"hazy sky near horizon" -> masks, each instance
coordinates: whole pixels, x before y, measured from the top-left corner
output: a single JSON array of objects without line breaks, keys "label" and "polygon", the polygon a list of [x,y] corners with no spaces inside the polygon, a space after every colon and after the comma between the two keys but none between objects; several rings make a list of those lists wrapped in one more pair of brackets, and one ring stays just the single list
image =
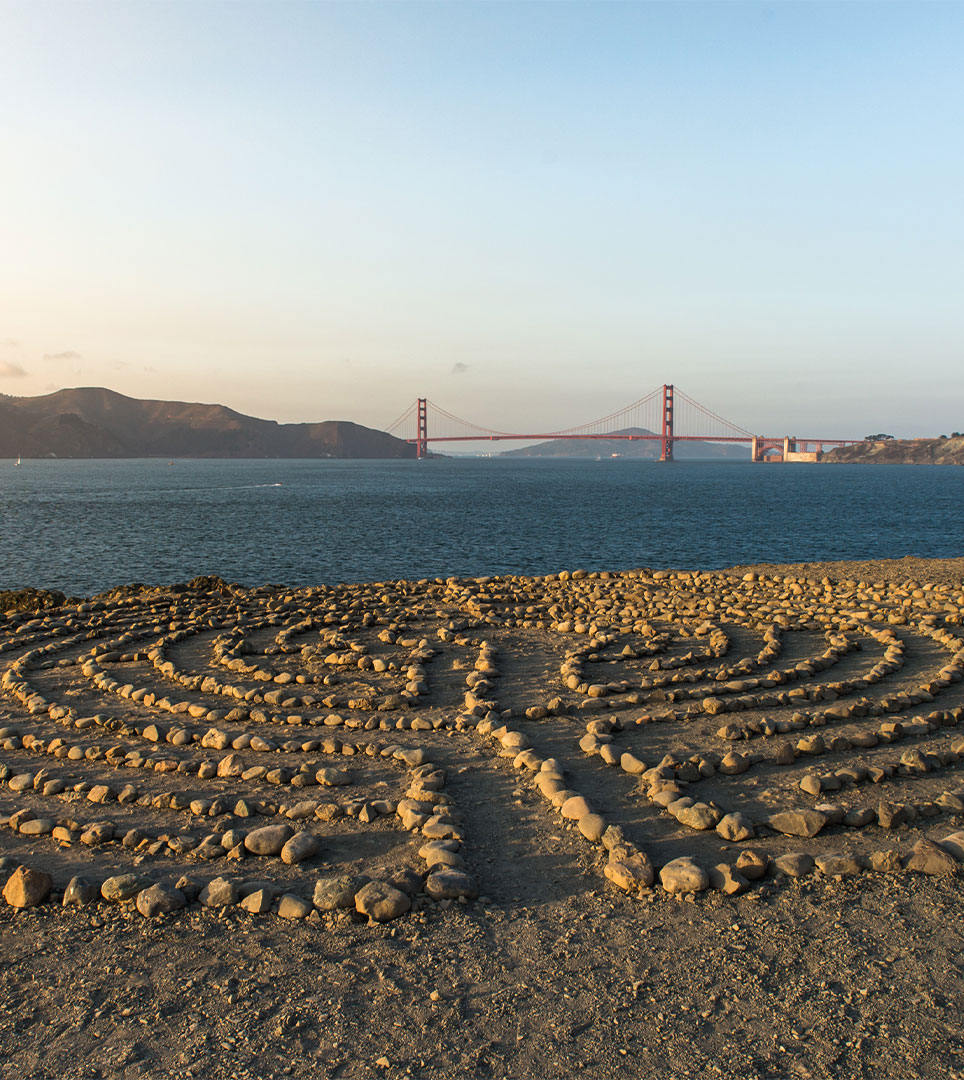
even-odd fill
[{"label": "hazy sky near horizon", "polygon": [[475,422],[502,428],[560,429],[615,410],[667,381],[751,431],[805,435],[924,434],[964,430],[964,5],[956,3],[257,3],[0,0],[0,191],[0,392],[33,396],[62,386],[105,385],[132,396],[222,402],[242,411],[281,420],[349,419],[384,428],[420,394]]}]

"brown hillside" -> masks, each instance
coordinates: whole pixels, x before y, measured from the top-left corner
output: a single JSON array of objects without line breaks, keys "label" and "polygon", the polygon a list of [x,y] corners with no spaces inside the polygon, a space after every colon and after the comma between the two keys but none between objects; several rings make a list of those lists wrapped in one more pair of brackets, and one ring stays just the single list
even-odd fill
[{"label": "brown hillside", "polygon": [[73,388],[34,398],[0,397],[0,457],[62,457],[71,458],[168,457],[274,457],[403,458],[414,457],[414,447],[387,434],[346,421],[288,424],[247,416],[222,405],[134,399],[104,388]]}]

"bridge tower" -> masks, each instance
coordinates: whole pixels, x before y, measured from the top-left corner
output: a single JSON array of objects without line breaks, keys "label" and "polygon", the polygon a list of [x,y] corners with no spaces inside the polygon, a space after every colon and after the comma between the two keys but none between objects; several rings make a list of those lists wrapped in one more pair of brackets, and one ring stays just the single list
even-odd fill
[{"label": "bridge tower", "polygon": [[420,459],[427,456],[427,441],[428,437],[427,430],[427,398],[418,398],[417,405],[417,437],[416,444],[417,458]]},{"label": "bridge tower", "polygon": [[673,393],[674,389],[672,384],[663,384],[663,414],[661,444],[661,461],[673,461]]}]

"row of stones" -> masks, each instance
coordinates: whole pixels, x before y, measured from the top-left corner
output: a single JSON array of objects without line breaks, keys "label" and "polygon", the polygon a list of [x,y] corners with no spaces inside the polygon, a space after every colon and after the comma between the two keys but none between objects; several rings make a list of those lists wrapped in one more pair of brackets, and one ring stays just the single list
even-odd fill
[{"label": "row of stones", "polygon": [[[577,571],[533,578],[511,577],[465,581],[438,579],[416,583],[398,582],[301,590],[301,603],[328,600],[347,613],[327,616],[335,621],[348,619],[347,612],[365,601],[411,605],[414,598],[422,600],[423,609],[429,602],[453,603],[478,615],[484,608],[487,622],[493,619],[492,608],[514,604],[532,618],[507,620],[512,623],[546,625],[540,615],[558,614],[562,607],[589,615],[594,612],[607,623],[614,615],[630,626],[636,609],[645,604],[648,613],[658,609],[686,616],[700,606],[721,618],[742,619],[751,609],[761,613],[792,609],[809,618],[826,610],[836,618],[841,612],[867,618],[900,618],[900,612],[914,607],[941,614],[947,621],[960,625],[964,600],[951,586],[920,586],[915,581],[899,585],[846,581],[835,585],[825,578],[819,584],[802,578],[749,574],[742,577],[724,572],[682,572],[641,570],[618,574]],[[297,598],[293,594],[280,599],[292,605]],[[86,604],[80,608],[95,609],[99,604]]]},{"label": "row of stones", "polygon": [[[67,791],[85,795],[89,801],[97,803],[115,801],[162,809],[189,810],[196,816],[219,816],[233,811],[237,816],[249,816],[254,813],[293,815],[283,806],[272,802],[237,800],[224,796],[211,799],[194,797],[178,792],[151,796],[128,784],[118,790],[106,784],[95,785],[83,780],[71,783],[42,769],[34,773],[23,773],[4,763],[0,763],[0,781],[6,778],[9,790],[16,792],[30,791],[52,797]],[[440,794],[445,784],[445,772],[426,760],[423,749],[373,744],[342,744],[334,739],[326,748],[334,754],[361,753],[406,766],[410,771],[409,789],[398,805],[393,800],[357,798],[339,803],[298,803],[300,809],[311,806],[319,820],[332,821],[344,816],[357,818],[365,824],[396,812],[401,816],[405,799],[429,799],[430,803],[448,801],[448,797]],[[220,760],[217,774],[223,778],[242,777],[247,771],[239,754],[230,754]],[[27,734],[24,749],[43,754],[42,741]],[[351,779],[341,770],[325,770],[324,777],[328,782]],[[117,768],[129,765],[127,758],[111,760],[109,751],[103,760]]]},{"label": "row of stones", "polygon": [[[555,758],[543,759],[529,747],[527,737],[502,725],[493,717],[478,724],[478,733],[489,735],[500,744],[500,756],[512,756],[514,768],[532,770],[538,791],[565,820],[572,822],[588,843],[601,844],[608,852],[605,874],[616,886],[629,893],[650,888],[655,878],[655,870],[648,856],[628,840],[619,828],[608,824],[579,792],[567,786],[561,766]],[[707,871],[699,867],[691,858],[685,857],[668,862],[660,871],[660,884],[669,892],[695,892],[713,886],[732,894],[743,890],[749,881],[725,862]],[[825,824],[842,822],[846,813],[833,806],[816,811],[786,811],[771,816],[766,824],[775,831],[788,835],[813,837]],[[708,807],[720,835],[730,841],[745,841],[757,834],[752,822],[739,812],[726,815]],[[788,862],[797,872],[782,871],[785,877],[800,876],[816,866],[823,873],[839,876],[839,855],[812,856],[799,854]],[[591,720],[581,743],[585,752],[592,741],[594,753],[608,746],[604,737],[622,725],[615,716],[610,721]],[[742,762],[736,765],[704,757],[698,763],[690,762],[695,780],[717,771],[737,773],[745,767]],[[911,807],[882,804],[880,821],[888,827],[895,827],[912,816]],[[927,851],[930,866],[936,860],[944,869],[924,872],[945,872],[949,865],[931,851],[924,840],[915,857],[904,861],[909,870],[917,870]],[[695,801],[677,794],[671,799],[682,822],[698,828],[685,812]],[[625,771],[641,774],[647,772],[644,763],[627,752],[619,760]],[[893,856],[887,864],[893,869]],[[669,761],[661,769],[672,767]]]},{"label": "row of stones", "polygon": [[[114,693],[146,708],[155,707],[176,715],[186,715],[209,722],[250,720],[257,722],[291,725],[295,724],[389,730],[390,728],[424,730],[448,726],[442,718],[430,722],[417,718],[401,717],[390,723],[383,718],[363,720],[333,714],[311,717],[289,714],[278,715],[255,709],[236,708],[228,711],[210,708],[187,700],[174,702],[169,698],[159,698],[146,687],[138,687],[112,679],[104,672],[92,669],[92,663],[88,658],[84,673],[92,677],[100,690]],[[27,661],[49,649],[56,649],[58,645],[52,644],[27,655],[6,671],[0,683],[33,714],[46,712],[54,719],[73,718],[76,714],[71,707],[49,702],[23,678],[23,670]],[[196,676],[189,689],[217,693],[218,684]],[[295,699],[285,699],[283,704],[288,707],[297,703]],[[185,739],[184,731],[178,730],[175,738]],[[261,700],[268,700],[270,693],[256,696]],[[95,722],[103,722],[103,717],[94,717]]]},{"label": "row of stones", "polygon": [[[739,579],[705,574],[688,575],[633,572],[616,575],[602,573],[586,584],[593,589],[561,582],[559,576],[508,581],[508,590],[497,597],[506,605],[528,601],[533,615],[544,613],[548,618],[497,616],[495,603],[488,604],[484,621],[510,626],[552,628],[568,623],[591,636],[608,627],[621,627],[643,634],[647,620],[654,618],[683,621],[713,613],[717,619],[759,626],[775,621],[788,628],[795,624],[814,629],[820,621],[831,624],[843,614],[865,620],[883,620],[899,626],[905,619],[904,611],[915,606],[927,608],[932,606],[871,593],[884,603],[845,604],[840,602],[853,594],[845,592],[838,597],[828,581],[822,594],[795,584],[781,594],[768,595],[767,591],[754,595],[754,587]],[[942,604],[938,610],[947,609],[947,621],[961,623],[960,608],[953,604]],[[539,588],[539,596],[532,595],[533,588]],[[605,595],[600,583],[606,583]]]},{"label": "row of stones", "polygon": [[[842,722],[865,716],[897,713],[935,699],[936,695],[964,678],[964,650],[961,639],[944,628],[922,622],[915,628],[951,654],[950,662],[941,667],[933,678],[923,683],[913,692],[889,694],[873,700],[863,697],[815,711],[802,711],[798,717],[811,726],[819,727],[831,722]],[[838,685],[846,694],[867,687],[897,670],[902,663],[903,643],[901,643],[901,659],[899,664],[893,644],[888,646],[889,658],[885,653],[885,660],[864,677]],[[745,724],[725,724],[718,733],[721,738],[732,741],[775,734],[765,724],[750,722]],[[864,627],[868,632],[873,633],[873,627]],[[880,671],[883,664],[888,668]],[[878,635],[888,631],[877,631]]]},{"label": "row of stones", "polygon": [[[223,855],[236,860],[250,854],[279,857],[291,866],[319,853],[320,839],[286,824],[260,827],[250,831],[233,828],[199,838],[191,834],[152,837],[135,828],[122,833],[112,822],[94,822],[83,829],[77,822],[48,820],[25,808],[6,820],[12,829],[30,837],[49,836],[65,845],[78,840],[92,847],[118,839],[125,846],[153,854],[164,853],[210,859]],[[427,761],[413,769],[411,787],[399,804],[378,805],[378,813],[396,811],[405,829],[420,831],[426,841],[419,853],[430,867],[454,870],[464,868],[464,860],[458,852],[464,838],[460,821],[449,796],[440,791],[445,773]],[[204,799],[191,799],[187,796],[139,796],[131,785],[117,793],[106,786],[81,785],[90,800],[101,803],[111,800],[190,811],[197,816],[233,809]],[[304,802],[286,810],[286,816],[300,821],[312,815],[332,820],[317,803]],[[386,748],[383,752],[402,759],[424,756],[421,750],[412,751],[399,748]],[[47,784],[41,776],[33,777],[18,774],[21,779]],[[285,808],[257,806],[258,811],[277,812]],[[26,790],[33,785],[15,784],[13,790]],[[365,811],[370,807],[367,803],[359,817],[367,822]]]},{"label": "row of stones", "polygon": [[[629,750],[619,753],[613,745],[613,733],[623,729],[618,717],[591,721],[578,746],[589,756],[597,754],[606,765],[640,777],[643,792],[651,804],[673,816],[682,825],[697,831],[713,829],[726,841],[743,841],[755,837],[758,823],[792,835],[816,835],[809,831],[820,819],[809,817],[803,833],[798,813],[772,815],[764,822],[756,823],[739,810],[729,812],[713,801],[699,802],[686,793],[691,786],[716,775],[738,775],[765,759],[761,754],[744,755],[731,751],[722,757],[711,750],[682,761],[668,754],[655,766],[648,768],[643,760]],[[784,752],[769,760],[779,765],[791,765],[800,756],[849,750],[855,743],[842,737],[825,744],[821,736],[808,736],[794,747],[784,745]],[[881,803],[876,812],[868,808],[855,808],[838,815],[835,808],[827,807],[824,816],[856,829],[875,823],[892,828],[894,813],[890,803]],[[959,792],[946,791],[936,800],[905,806],[903,820],[935,816],[943,812],[960,813],[964,808]],[[870,770],[856,767],[841,771],[855,784],[868,777],[880,782],[892,775],[914,778],[933,768],[917,750],[907,752],[921,758],[924,768],[907,768],[906,764]],[[956,738],[947,749],[932,757],[940,766],[956,766],[964,757],[964,739]],[[941,729],[939,723],[922,722],[908,726],[907,736],[924,736]],[[901,724],[886,724],[881,735],[889,742],[905,736]],[[964,716],[964,708],[938,715],[945,726],[951,726]],[[799,785],[805,792],[815,793],[805,776]],[[874,745],[878,739],[856,737],[862,745]]]},{"label": "row of stones", "polygon": [[735,864],[721,863],[706,869],[687,856],[674,860],[660,870],[660,882],[667,891],[675,893],[696,893],[711,888],[720,890],[729,895],[737,895],[746,891],[751,884],[769,875],[777,882],[804,878],[816,872],[825,878],[841,880],[867,871],[890,874],[906,873],[939,876],[957,873],[959,863],[964,862],[964,832],[955,832],[937,843],[922,837],[908,853],[895,848],[880,848],[865,855],[829,853],[815,855],[805,852],[794,852],[772,857],[750,849],[742,851]]},{"label": "row of stones", "polygon": [[[376,878],[363,873],[352,877],[318,879],[310,901],[298,893],[286,892],[275,883],[259,880],[237,882],[221,876],[203,884],[183,876],[173,884],[165,882],[149,884],[136,873],[113,875],[98,885],[79,875],[70,880],[62,893],[61,907],[85,907],[100,900],[118,904],[131,903],[146,919],[182,911],[195,902],[202,907],[219,910],[236,906],[253,915],[273,912],[280,918],[299,920],[313,917],[316,922],[321,914],[351,909],[374,922],[388,922],[431,900],[447,907],[453,900],[468,902],[479,894],[473,878],[461,871],[438,868],[423,874],[409,867]],[[19,910],[40,906],[55,896],[53,878],[45,872],[20,864],[7,877],[1,894],[8,905]]]},{"label": "row of stones", "polygon": [[[396,807],[404,828],[420,831],[426,841],[418,853],[428,866],[428,876],[417,877],[417,884],[424,881],[426,893],[434,899],[472,898],[478,894],[474,879],[462,870],[465,861],[459,853],[463,838],[459,816],[451,804],[451,799],[439,790],[444,782],[444,772],[425,759],[423,751],[384,747],[381,753],[410,765],[417,758],[420,762],[413,770],[412,783],[406,796]],[[278,855],[284,862],[295,864],[318,853],[318,838],[285,825],[263,827],[249,832],[232,828],[219,837],[215,834],[203,838],[193,852],[206,859],[227,850],[228,858],[241,858],[247,852],[259,855]],[[381,921],[404,913],[411,904],[403,902],[396,884],[382,882],[366,891],[356,905],[359,911]],[[25,828],[27,814],[20,813],[8,823],[29,835],[44,835],[46,830]],[[183,799],[177,806],[197,813],[210,811],[207,800],[193,800],[188,806]],[[107,827],[80,838],[87,843],[103,842],[110,838]],[[304,803],[287,811],[289,817],[305,818],[313,804]],[[354,881],[355,889],[368,882],[368,878],[340,879],[340,896]],[[128,831],[122,842],[127,846],[143,847],[146,841]],[[179,855],[190,849],[183,837],[175,849]],[[155,842],[147,845],[155,854],[159,847]],[[277,887],[265,885],[277,895]],[[410,872],[404,880],[414,880]],[[339,902],[330,906],[350,906]],[[316,887],[316,907],[319,891]]]},{"label": "row of stones", "polygon": [[[632,688],[629,680],[607,683],[591,682],[585,676],[585,664],[599,661],[601,652],[618,640],[615,634],[599,633],[580,646],[568,649],[560,666],[560,672],[564,685],[573,692],[590,697],[602,697],[612,694],[626,693]],[[716,627],[699,626],[694,632],[698,636],[705,633],[710,635],[710,645],[699,654],[691,651],[683,656],[671,658],[675,666],[682,666],[696,659],[720,658],[729,650],[729,637]],[[642,655],[651,655],[665,646],[670,637],[663,634],[654,646],[647,644],[652,638],[641,644],[625,645],[621,652],[606,659],[611,663],[638,659]],[[668,659],[662,662],[664,667],[671,663]],[[645,686],[648,681],[644,679],[640,685]],[[653,660],[654,665],[659,665],[661,661]],[[679,676],[664,676],[669,679]]]}]

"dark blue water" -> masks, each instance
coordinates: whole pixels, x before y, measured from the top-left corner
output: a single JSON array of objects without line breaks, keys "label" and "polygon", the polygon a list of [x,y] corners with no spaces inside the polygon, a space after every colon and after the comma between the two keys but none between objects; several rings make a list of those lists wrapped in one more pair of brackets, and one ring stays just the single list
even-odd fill
[{"label": "dark blue water", "polygon": [[964,468],[931,466],[855,466],[563,461],[452,459],[417,462],[294,461],[36,461],[0,465],[0,589],[33,584],[83,596],[127,582],[168,583],[211,572],[248,585],[276,582],[296,584],[509,573],[543,574],[564,569],[625,569],[645,566],[713,569],[743,563],[916,556],[947,557],[964,554]]}]

